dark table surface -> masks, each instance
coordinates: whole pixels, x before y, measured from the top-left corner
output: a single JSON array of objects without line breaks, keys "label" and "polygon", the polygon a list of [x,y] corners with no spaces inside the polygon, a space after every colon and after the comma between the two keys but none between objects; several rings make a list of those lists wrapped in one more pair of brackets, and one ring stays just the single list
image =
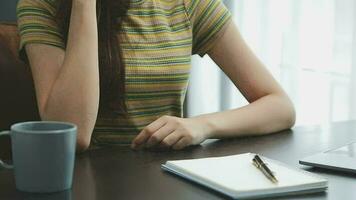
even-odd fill
[{"label": "dark table surface", "polygon": [[136,200],[147,199],[183,199],[203,200],[227,199],[227,197],[198,185],[182,179],[161,170],[160,165],[168,160],[199,158],[215,156],[223,156],[250,152],[259,153],[263,155],[286,163],[293,166],[311,171],[323,176],[329,180],[329,188],[327,192],[315,194],[277,198],[281,199],[308,199],[319,200],[324,199],[341,200],[356,199],[356,175],[301,166],[297,163],[300,158],[331,148],[337,147],[356,140],[356,121],[336,123],[324,126],[297,127],[292,130],[266,136],[243,138],[222,141],[210,140],[199,146],[176,152],[172,151],[159,152],[139,151],[133,151],[128,147],[113,146],[92,150],[77,156],[72,190],[53,194],[39,195],[21,193],[15,190],[13,171],[4,170],[0,171],[0,200],[34,199],[53,200],[105,200],[132,199]]}]

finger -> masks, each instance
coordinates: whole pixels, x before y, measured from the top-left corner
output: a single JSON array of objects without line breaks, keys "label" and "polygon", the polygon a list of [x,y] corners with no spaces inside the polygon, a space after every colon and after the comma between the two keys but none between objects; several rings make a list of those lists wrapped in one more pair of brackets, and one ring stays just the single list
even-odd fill
[{"label": "finger", "polygon": [[179,141],[172,146],[172,149],[176,150],[180,150],[184,148],[189,145],[188,140],[184,137],[182,137]]},{"label": "finger", "polygon": [[174,132],[175,129],[174,126],[170,125],[167,123],[148,138],[146,145],[146,147],[150,147],[154,146],[158,144],[165,138],[173,132]]},{"label": "finger", "polygon": [[132,142],[132,147],[135,148],[135,147],[140,145],[146,142],[147,139],[155,132],[160,128],[165,125],[166,121],[165,118],[160,118],[158,119],[147,126],[140,132]]},{"label": "finger", "polygon": [[164,147],[170,147],[175,144],[183,137],[178,131],[175,131],[173,132],[166,137],[161,141],[160,145]]}]

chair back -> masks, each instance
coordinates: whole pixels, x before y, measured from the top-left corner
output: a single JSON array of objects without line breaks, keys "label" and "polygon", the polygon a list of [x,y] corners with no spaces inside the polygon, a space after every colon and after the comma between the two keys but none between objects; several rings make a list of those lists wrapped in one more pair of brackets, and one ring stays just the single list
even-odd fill
[{"label": "chair back", "polygon": [[[18,53],[19,41],[19,37],[16,23],[0,23],[0,130],[4,130],[9,129],[11,125],[17,122],[37,120],[40,120],[35,95],[35,91],[30,67],[25,63],[19,59]],[[9,152],[9,139],[0,138],[0,155],[4,155],[4,151]]]}]

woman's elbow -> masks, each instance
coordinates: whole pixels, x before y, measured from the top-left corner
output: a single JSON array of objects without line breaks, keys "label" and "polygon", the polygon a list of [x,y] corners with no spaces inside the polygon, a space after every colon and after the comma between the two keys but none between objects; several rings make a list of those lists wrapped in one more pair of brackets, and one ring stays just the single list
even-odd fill
[{"label": "woman's elbow", "polygon": [[89,148],[90,144],[90,139],[84,137],[80,137],[80,135],[77,139],[76,148],[77,152],[80,153],[84,152],[85,151]]},{"label": "woman's elbow", "polygon": [[[90,120],[92,121],[87,121],[82,123],[78,123],[77,142],[77,148],[76,148],[78,153],[86,151],[89,147],[91,142],[91,139],[94,127],[94,123],[92,122],[95,120]],[[96,121],[96,118],[95,119]]]},{"label": "woman's elbow", "polygon": [[84,121],[79,120],[79,117],[73,116],[67,116],[65,117],[61,116],[55,112],[49,113],[47,107],[48,106],[42,105],[44,106],[39,105],[39,111],[41,119],[42,120],[66,121],[67,121],[78,125],[77,134],[76,149],[78,153],[86,151],[89,148],[94,124],[95,124],[96,118],[97,117],[90,117],[90,120],[86,121],[82,122]]},{"label": "woman's elbow", "polygon": [[296,121],[296,113],[294,107],[293,108],[289,116],[288,117],[286,125],[287,129],[290,129],[295,125]]},{"label": "woman's elbow", "polygon": [[289,129],[293,127],[295,125],[296,119],[296,111],[294,105],[291,100],[287,97],[286,102],[284,118],[285,120],[285,129]]}]

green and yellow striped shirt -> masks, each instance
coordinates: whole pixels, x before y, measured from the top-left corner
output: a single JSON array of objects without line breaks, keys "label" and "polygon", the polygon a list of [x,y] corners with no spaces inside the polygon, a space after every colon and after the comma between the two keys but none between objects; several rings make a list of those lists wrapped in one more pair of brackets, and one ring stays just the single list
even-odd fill
[{"label": "green and yellow striped shirt", "polygon": [[[182,116],[183,103],[186,92],[191,65],[191,55],[196,54],[203,56],[213,45],[217,38],[221,36],[231,20],[231,14],[220,0],[131,0],[131,4],[127,18],[123,21],[122,30],[119,34],[123,53],[123,57],[126,69],[126,102],[128,110],[128,117],[124,118],[119,117],[114,118],[99,116],[94,131],[92,141],[98,144],[117,144],[128,143],[146,126],[163,115]],[[27,43],[38,43],[50,45],[65,49],[63,38],[54,19],[56,12],[56,0],[20,0],[17,7],[18,27],[21,38],[20,49],[21,51]]]}]

